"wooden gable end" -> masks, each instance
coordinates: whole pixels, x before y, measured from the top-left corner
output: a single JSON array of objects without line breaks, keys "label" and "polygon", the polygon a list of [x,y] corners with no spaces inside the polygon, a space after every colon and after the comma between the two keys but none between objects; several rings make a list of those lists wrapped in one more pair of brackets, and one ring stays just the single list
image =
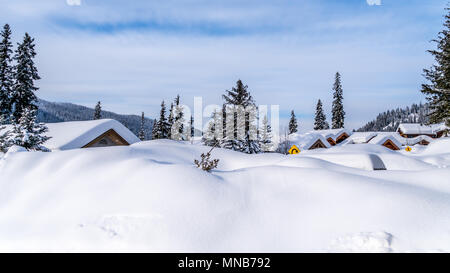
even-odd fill
[{"label": "wooden gable end", "polygon": [[112,129],[111,129],[96,138],[81,148],[99,147],[118,146],[126,146],[131,145],[114,130]]},{"label": "wooden gable end", "polygon": [[311,150],[319,148],[326,148],[325,144],[319,139],[308,149]]},{"label": "wooden gable end", "polygon": [[336,138],[336,142],[337,144],[340,143],[349,137],[349,136],[348,134],[344,132],[345,133],[343,133],[338,137]]},{"label": "wooden gable end", "polygon": [[399,150],[401,149],[390,140],[389,139],[385,141],[382,145],[392,150]]},{"label": "wooden gable end", "polygon": [[333,140],[334,139],[330,137],[326,139],[328,140],[326,141],[328,141],[330,145],[335,146],[336,144],[337,143]]}]

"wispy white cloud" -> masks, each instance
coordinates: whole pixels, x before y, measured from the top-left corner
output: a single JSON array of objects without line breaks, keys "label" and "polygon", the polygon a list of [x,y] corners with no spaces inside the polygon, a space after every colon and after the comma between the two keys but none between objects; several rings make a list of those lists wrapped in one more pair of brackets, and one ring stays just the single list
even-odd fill
[{"label": "wispy white cloud", "polygon": [[373,6],[373,5],[377,5],[377,6],[381,5],[381,0],[366,0],[368,5]]},{"label": "wispy white cloud", "polygon": [[66,0],[67,5],[72,6],[80,6],[82,2],[80,1],[82,0]]},{"label": "wispy white cloud", "polygon": [[[39,95],[44,99],[73,102],[91,106],[100,99],[106,109],[124,113],[138,113],[144,110],[150,117],[158,114],[160,99],[171,99],[180,92],[184,104],[191,105],[194,96],[203,96],[206,103],[221,103],[221,94],[240,78],[247,84],[259,104],[280,104],[282,112],[296,111],[303,126],[309,128],[317,99],[321,98],[328,113],[331,107],[331,88],[334,74],[338,69],[343,75],[347,124],[356,127],[386,109],[419,101],[423,98],[419,92],[422,69],[433,61],[425,51],[431,46],[428,42],[440,28],[442,9],[429,10],[417,8],[403,17],[404,7],[393,7],[389,9],[355,8],[346,1],[292,1],[238,0],[221,1],[199,0],[176,1],[172,0],[138,1],[112,0],[84,1],[78,9],[68,6],[64,0],[56,2],[52,0],[28,1],[8,1],[0,12],[0,18],[11,24],[17,40],[26,31],[36,38],[38,54],[37,61],[41,77]],[[227,33],[217,34],[225,30],[233,30],[234,34]]]}]

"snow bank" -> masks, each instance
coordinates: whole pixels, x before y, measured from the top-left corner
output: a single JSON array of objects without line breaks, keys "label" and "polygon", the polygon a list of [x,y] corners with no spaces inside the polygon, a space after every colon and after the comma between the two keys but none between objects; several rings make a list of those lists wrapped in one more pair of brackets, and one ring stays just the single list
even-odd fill
[{"label": "snow bank", "polygon": [[[421,153],[402,153],[372,144],[350,145],[304,152],[294,156],[275,154],[249,155],[222,149],[214,149],[211,158],[220,158],[219,168],[209,174],[194,167],[193,160],[208,151],[209,147],[165,140],[141,142],[127,146],[71,150],[54,153],[28,152],[11,154],[0,166],[0,251],[134,251],[219,252],[292,252],[315,251],[319,252],[362,251],[388,252],[411,251],[450,251],[450,183],[443,178],[450,176],[450,168],[437,166],[421,161],[422,156],[432,157],[435,143]],[[332,154],[356,161],[367,152],[376,154],[385,160],[392,157],[392,164],[409,160],[423,163],[426,169],[409,168],[376,172],[342,165],[343,160],[330,160]],[[442,141],[440,149],[446,148],[446,154],[439,150],[439,157],[449,153],[447,141]]]}]

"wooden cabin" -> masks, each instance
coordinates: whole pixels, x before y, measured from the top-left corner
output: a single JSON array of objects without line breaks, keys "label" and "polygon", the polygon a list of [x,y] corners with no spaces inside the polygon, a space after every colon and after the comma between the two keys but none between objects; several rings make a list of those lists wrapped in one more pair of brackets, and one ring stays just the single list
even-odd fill
[{"label": "wooden cabin", "polygon": [[414,138],[420,136],[427,136],[433,138],[438,138],[442,137],[449,128],[444,124],[440,124],[424,125],[412,123],[403,123],[398,126],[397,132],[404,138]]},{"label": "wooden cabin", "polygon": [[133,133],[118,121],[110,119],[100,119],[102,120],[79,121],[52,123],[47,123],[48,132],[44,134],[52,138],[44,143],[44,146],[51,150],[66,150],[84,148],[92,148],[114,146],[125,146],[133,144],[140,141]]},{"label": "wooden cabin", "polygon": [[391,139],[388,139],[381,145],[388,148],[392,150],[400,150],[400,146],[399,148]]}]

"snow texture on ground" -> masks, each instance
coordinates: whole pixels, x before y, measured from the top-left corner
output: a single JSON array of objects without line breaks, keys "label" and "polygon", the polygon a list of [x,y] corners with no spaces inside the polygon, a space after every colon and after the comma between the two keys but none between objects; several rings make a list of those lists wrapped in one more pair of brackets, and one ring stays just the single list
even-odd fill
[{"label": "snow texture on ground", "polygon": [[[127,147],[116,147],[80,149],[47,153],[31,152],[15,149],[0,159],[0,251],[134,251],[239,252],[365,252],[450,251],[450,138],[445,138],[426,146],[414,146],[413,151],[392,151],[379,145],[365,144],[348,145],[302,152],[297,155],[288,156],[274,153],[251,155],[215,148],[211,157],[220,159],[219,168],[210,174],[195,168],[192,162],[210,147],[166,140],[140,142]],[[374,171],[369,168],[368,153],[381,157],[387,171]]]}]

